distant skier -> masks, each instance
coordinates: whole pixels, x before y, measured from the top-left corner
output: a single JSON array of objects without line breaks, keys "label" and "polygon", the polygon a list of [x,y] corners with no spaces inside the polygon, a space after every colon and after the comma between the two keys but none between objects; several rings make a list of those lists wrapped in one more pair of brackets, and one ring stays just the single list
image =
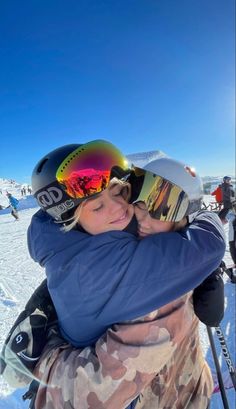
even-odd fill
[{"label": "distant skier", "polygon": [[211,195],[216,197],[215,198],[216,202],[220,205],[219,206],[220,211],[223,204],[223,197],[222,192],[221,185],[217,185],[219,186],[211,193]]},{"label": "distant skier", "polygon": [[229,232],[228,236],[229,244],[229,248],[232,259],[234,263],[235,268],[236,266],[236,204],[234,204],[232,209],[230,209],[227,215],[227,219],[229,223]]},{"label": "distant skier", "polygon": [[7,195],[9,202],[9,206],[7,206],[12,208],[12,209],[11,213],[13,217],[17,220],[19,220],[18,209],[19,200],[14,197],[13,197],[11,193],[7,193]]},{"label": "distant skier", "polygon": [[235,198],[235,193],[233,187],[233,186],[231,183],[231,177],[227,176],[226,175],[223,179],[223,183],[221,184],[223,203],[223,209],[219,212],[219,216],[223,223],[227,223],[227,221],[226,217],[230,209],[232,209],[234,203],[236,199]]}]

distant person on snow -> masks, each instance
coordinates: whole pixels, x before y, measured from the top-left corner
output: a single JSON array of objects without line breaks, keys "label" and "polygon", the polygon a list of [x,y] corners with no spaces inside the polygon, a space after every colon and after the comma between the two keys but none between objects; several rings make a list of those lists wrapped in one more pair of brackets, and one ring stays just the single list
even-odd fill
[{"label": "distant person on snow", "polygon": [[9,206],[7,206],[12,208],[12,209],[11,213],[13,217],[17,220],[19,220],[18,210],[18,206],[19,202],[15,197],[13,197],[11,193],[7,193],[7,195],[9,202]]},{"label": "distant person on snow", "polygon": [[228,235],[229,245],[230,254],[236,268],[236,202],[234,205],[233,203],[233,208],[229,210],[229,211],[227,215],[227,219],[229,223],[229,231]]},{"label": "distant person on snow", "polygon": [[233,186],[231,183],[231,177],[227,176],[226,175],[223,179],[223,183],[221,184],[223,203],[223,209],[219,212],[219,216],[223,223],[227,222],[226,216],[227,216],[229,210],[232,209],[233,204],[235,201],[235,193],[233,187]]},{"label": "distant person on snow", "polygon": [[220,211],[223,204],[223,199],[221,185],[217,185],[219,186],[211,193],[211,195],[216,197],[215,198],[216,201],[219,205]]},{"label": "distant person on snow", "polygon": [[21,189],[21,194],[22,196],[26,196],[26,188],[24,185]]}]

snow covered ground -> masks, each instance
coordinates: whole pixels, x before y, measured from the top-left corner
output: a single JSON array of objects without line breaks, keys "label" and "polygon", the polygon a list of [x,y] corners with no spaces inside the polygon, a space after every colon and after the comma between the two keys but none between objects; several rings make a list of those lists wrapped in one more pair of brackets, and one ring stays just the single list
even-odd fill
[{"label": "snow covered ground", "polygon": [[[20,220],[16,222],[10,214],[8,209],[4,211],[0,211],[0,247],[1,251],[0,260],[1,275],[0,282],[0,350],[7,333],[19,313],[34,290],[44,277],[44,271],[30,259],[27,249],[26,236],[26,232],[32,216],[37,209],[36,204],[32,196],[27,196],[21,199],[21,209],[19,213]],[[229,350],[234,363],[235,361],[235,292],[236,286],[230,283],[226,276],[225,278],[225,316],[221,324]],[[24,409],[28,408],[28,402],[23,402],[21,397],[26,390],[12,390],[0,377],[0,409]],[[224,377],[224,383],[228,386],[227,393],[230,409],[235,409],[235,394],[234,390],[231,386],[231,382],[225,362],[222,356],[220,346],[217,337],[214,337],[222,370]],[[207,360],[212,370],[214,378],[215,374],[214,364],[205,327],[201,325],[200,330],[202,345]],[[212,401],[211,409],[223,409],[220,393],[214,393]],[[225,255],[225,261],[227,265],[233,264],[227,247]],[[205,202],[212,201],[212,197],[205,197]],[[228,233],[228,225],[225,226],[226,236]]]}]

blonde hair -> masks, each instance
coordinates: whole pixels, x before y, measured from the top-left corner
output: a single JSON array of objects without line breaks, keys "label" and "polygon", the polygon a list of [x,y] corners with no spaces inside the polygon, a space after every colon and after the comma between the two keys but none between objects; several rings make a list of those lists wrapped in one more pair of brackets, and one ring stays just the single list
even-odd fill
[{"label": "blonde hair", "polygon": [[85,203],[88,199],[87,199],[80,203],[79,205],[75,210],[73,217],[70,220],[72,221],[69,223],[64,225],[61,229],[62,231],[67,232],[73,229],[78,224],[81,212],[83,207]]},{"label": "blonde hair", "polygon": [[[71,219],[71,223],[67,224],[66,224],[62,227],[62,231],[67,232],[71,230],[76,227],[77,224],[79,224],[79,221],[82,209],[85,204],[89,199],[88,197],[87,199],[83,200],[75,210],[74,215]],[[128,202],[131,196],[131,185],[127,182],[114,177],[109,183],[108,188],[115,184],[123,186],[128,188],[127,197],[125,197],[125,200]]]}]

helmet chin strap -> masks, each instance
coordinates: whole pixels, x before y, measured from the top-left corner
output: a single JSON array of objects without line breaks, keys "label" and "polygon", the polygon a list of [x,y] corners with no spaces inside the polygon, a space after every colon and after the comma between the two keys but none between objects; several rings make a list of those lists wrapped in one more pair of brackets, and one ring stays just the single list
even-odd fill
[{"label": "helmet chin strap", "polygon": [[54,223],[57,224],[65,224],[66,223],[74,220],[74,216],[68,219],[62,220],[54,220]]},{"label": "helmet chin strap", "polygon": [[125,232],[127,232],[134,235],[134,236],[138,236],[138,223],[135,215],[134,214],[130,222],[126,227],[126,228],[122,230]]}]

